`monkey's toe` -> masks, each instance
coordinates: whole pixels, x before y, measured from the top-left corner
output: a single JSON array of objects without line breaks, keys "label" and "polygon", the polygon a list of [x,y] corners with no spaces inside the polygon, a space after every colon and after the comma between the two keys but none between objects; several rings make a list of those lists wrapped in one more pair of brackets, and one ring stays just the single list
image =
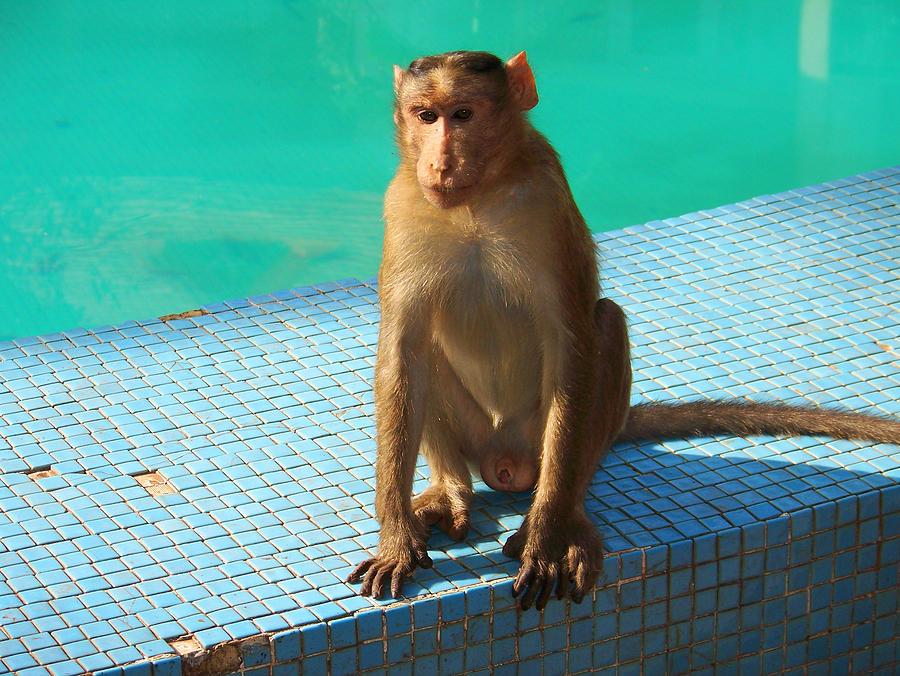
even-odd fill
[{"label": "monkey's toe", "polygon": [[421,523],[412,524],[415,532],[403,534],[393,541],[383,542],[375,556],[364,560],[356,566],[347,578],[348,583],[362,582],[360,595],[380,598],[388,588],[394,598],[399,597],[403,580],[412,574],[417,567],[431,568],[433,563],[427,551],[424,529]]},{"label": "monkey's toe", "polygon": [[467,497],[452,493],[440,486],[431,486],[421,494],[413,498],[413,512],[426,525],[436,525],[453,539],[459,541],[465,537],[468,531],[470,523]]},{"label": "monkey's toe", "polygon": [[502,552],[507,557],[520,560],[521,558],[526,538],[526,536],[521,529],[509,537],[503,547]]},{"label": "monkey's toe", "polygon": [[412,574],[416,567],[428,568],[432,567],[432,561],[427,554],[422,554],[412,562],[402,562],[388,561],[375,557],[363,561],[351,572],[346,581],[350,583],[363,582],[359,594],[380,599],[389,588],[392,597],[399,598],[402,585],[405,578]]},{"label": "monkey's toe", "polygon": [[513,595],[523,611],[533,606],[542,611],[553,594],[559,599],[567,597],[579,604],[591,591],[599,578],[603,563],[602,540],[591,523],[585,517],[576,517],[567,522],[557,523],[550,532],[534,531],[527,516],[520,529],[509,537],[503,549],[504,555],[521,560],[521,566],[513,584]]}]

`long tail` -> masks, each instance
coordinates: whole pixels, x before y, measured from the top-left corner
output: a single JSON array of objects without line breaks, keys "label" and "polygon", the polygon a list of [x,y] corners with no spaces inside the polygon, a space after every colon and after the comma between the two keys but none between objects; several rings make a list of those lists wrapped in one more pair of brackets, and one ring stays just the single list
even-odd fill
[{"label": "long tail", "polygon": [[853,439],[900,445],[900,420],[882,416],[850,412],[840,410],[773,403],[758,403],[739,400],[727,401],[704,401],[677,403],[653,403],[639,404],[632,407],[625,427],[616,440],[633,441],[644,439],[665,439],[726,434],[739,436],[762,435],[785,436],[827,436],[838,439]]}]

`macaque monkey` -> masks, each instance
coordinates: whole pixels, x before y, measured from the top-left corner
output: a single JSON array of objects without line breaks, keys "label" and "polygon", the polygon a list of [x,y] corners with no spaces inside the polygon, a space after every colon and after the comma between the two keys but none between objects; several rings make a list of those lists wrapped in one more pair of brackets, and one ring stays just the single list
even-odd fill
[{"label": "macaque monkey", "polygon": [[[718,433],[817,434],[900,443],[900,423],[879,417],[776,405],[708,402],[629,407],[631,372],[626,319],[618,305],[600,297],[594,242],[573,198],[557,154],[523,114],[538,103],[534,76],[523,51],[505,63],[488,53],[455,52],[413,60],[407,70],[394,66],[396,136],[402,160],[385,196],[385,240],[379,278],[382,313],[374,385],[378,450],[375,507],[381,525],[378,552],[354,568],[347,581],[362,582],[362,594],[380,597],[388,587],[394,598],[416,566],[431,567],[426,545],[429,525],[437,525],[457,541],[466,535],[473,492],[471,473],[477,472],[492,490],[533,491],[533,503],[520,528],[506,542],[502,552],[522,562],[512,588],[522,608],[543,608],[553,594],[580,602],[596,583],[602,567],[601,537],[584,510],[585,496],[599,462],[615,440]],[[419,496],[411,497],[417,453],[426,455],[431,483]]]}]

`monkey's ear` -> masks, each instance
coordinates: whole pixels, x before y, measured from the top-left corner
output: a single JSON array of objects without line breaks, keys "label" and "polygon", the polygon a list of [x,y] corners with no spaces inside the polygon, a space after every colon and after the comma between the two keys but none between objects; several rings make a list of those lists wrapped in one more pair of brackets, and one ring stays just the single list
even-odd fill
[{"label": "monkey's ear", "polygon": [[527,61],[525,51],[522,51],[507,61],[506,70],[511,93],[522,111],[530,110],[538,104],[538,96],[534,76],[530,66]]},{"label": "monkey's ear", "polygon": [[400,87],[404,73],[404,70],[400,66],[394,65],[393,68],[393,81],[395,94],[399,93]]}]

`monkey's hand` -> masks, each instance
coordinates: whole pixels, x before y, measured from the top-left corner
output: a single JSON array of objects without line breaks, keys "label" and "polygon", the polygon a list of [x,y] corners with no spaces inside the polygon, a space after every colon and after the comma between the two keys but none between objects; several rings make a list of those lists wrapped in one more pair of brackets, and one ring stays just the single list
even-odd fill
[{"label": "monkey's hand", "polygon": [[518,531],[509,538],[503,548],[503,553],[512,558],[518,558],[522,564],[513,585],[513,596],[520,597],[519,604],[524,611],[534,603],[537,610],[543,610],[555,588],[557,599],[562,599],[568,594],[574,603],[580,603],[595,585],[603,566],[602,540],[594,526],[582,512],[565,518],[548,521],[543,529],[531,526],[530,513]]},{"label": "monkey's hand", "polygon": [[454,489],[443,482],[431,485],[420,494],[413,498],[412,505],[415,515],[427,526],[436,525],[453,539],[459,541],[463,539],[467,533],[470,524],[469,515],[469,503],[471,499],[471,489]]},{"label": "monkey's hand", "polygon": [[412,523],[402,519],[396,519],[391,523],[382,523],[379,546],[376,556],[365,560],[356,566],[347,579],[348,584],[363,581],[360,593],[364,596],[381,597],[385,590],[385,585],[390,579],[390,593],[393,598],[398,598],[403,580],[413,572],[416,567],[431,568],[433,562],[427,554],[425,526],[416,517],[412,517]]}]

